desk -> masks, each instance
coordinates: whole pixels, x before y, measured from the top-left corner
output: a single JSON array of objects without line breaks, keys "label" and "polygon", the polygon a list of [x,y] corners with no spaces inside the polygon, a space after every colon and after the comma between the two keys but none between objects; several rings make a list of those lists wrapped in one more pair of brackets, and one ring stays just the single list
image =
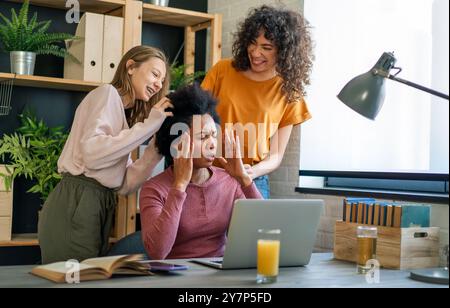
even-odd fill
[{"label": "desk", "polygon": [[408,271],[381,270],[381,283],[377,285],[366,284],[365,277],[355,274],[355,264],[333,260],[333,254],[313,254],[311,262],[308,266],[297,268],[281,268],[278,283],[262,286],[255,283],[256,270],[232,270],[222,271],[192,263],[187,260],[177,260],[171,262],[189,265],[189,270],[167,275],[160,275],[148,277],[114,278],[109,280],[83,283],[79,285],[59,285],[28,274],[33,266],[0,267],[0,288],[11,287],[48,287],[65,288],[69,287],[106,288],[124,287],[133,288],[258,288],[262,287],[281,288],[309,288],[318,287],[323,288],[345,287],[368,288],[378,287],[397,288],[430,288],[435,287],[448,288],[448,286],[433,285],[410,280]]}]

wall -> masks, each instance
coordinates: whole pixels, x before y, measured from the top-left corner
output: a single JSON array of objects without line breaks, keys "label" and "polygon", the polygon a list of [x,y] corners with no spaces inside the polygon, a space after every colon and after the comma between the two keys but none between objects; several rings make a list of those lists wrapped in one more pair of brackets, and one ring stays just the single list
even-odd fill
[{"label": "wall", "polygon": [[222,14],[223,18],[223,35],[222,39],[223,45],[223,58],[227,58],[231,57],[231,48],[233,40],[233,35],[236,31],[238,23],[242,21],[247,16],[249,9],[257,7],[264,4],[282,4],[294,10],[298,10],[303,8],[303,0],[249,0],[245,1],[239,0],[208,0],[208,12]]},{"label": "wall", "polygon": [[[280,168],[270,176],[272,198],[282,199],[286,198],[321,199],[325,200],[325,209],[321,218],[315,246],[316,251],[332,251],[334,243],[334,229],[335,221],[342,218],[342,210],[343,198],[332,196],[320,196],[300,194],[295,192],[295,187],[298,186],[298,175],[300,156],[300,144],[301,130],[299,126],[294,131],[291,137],[287,151],[282,164]],[[294,10],[303,10],[304,0],[288,0],[284,1],[268,0],[251,0],[247,1],[231,0],[227,1],[219,0],[208,0],[208,9],[209,13],[219,13],[223,15],[223,58],[232,57],[231,49],[233,41],[233,34],[236,30],[238,25],[248,13],[249,9],[264,4],[277,4],[281,3]],[[441,248],[449,243],[449,205],[433,205],[432,210],[432,226],[441,227]]]}]

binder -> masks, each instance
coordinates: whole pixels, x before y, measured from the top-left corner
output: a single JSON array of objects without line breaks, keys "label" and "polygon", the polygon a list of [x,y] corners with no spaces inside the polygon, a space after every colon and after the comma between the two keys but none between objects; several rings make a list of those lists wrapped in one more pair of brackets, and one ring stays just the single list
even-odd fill
[{"label": "binder", "polygon": [[373,225],[378,226],[380,225],[380,205],[379,203],[375,203],[374,207],[373,224]]},{"label": "binder", "polygon": [[365,204],[363,202],[359,202],[357,208],[357,223],[362,224],[364,223],[363,219],[365,212]]},{"label": "binder", "polygon": [[402,206],[400,205],[395,205],[394,210],[394,220],[393,227],[397,228],[401,228],[402,218]]},{"label": "binder", "polygon": [[64,78],[69,79],[97,82],[102,82],[103,64],[103,41],[104,19],[104,15],[91,13],[85,13],[80,20],[75,35],[82,39],[66,42],[68,51],[78,59],[81,63],[77,63],[69,57],[65,57],[64,70]]},{"label": "binder", "polygon": [[104,17],[103,47],[102,45],[103,55],[102,82],[105,83],[110,83],[113,79],[115,73],[122,57],[123,51],[123,38],[124,18],[106,15]]},{"label": "binder", "polygon": [[402,205],[402,210],[401,227],[403,228],[418,227],[427,228],[431,226],[430,222],[431,212],[431,205]]},{"label": "binder", "polygon": [[386,226],[387,209],[387,205],[385,204],[380,204],[380,212],[379,225],[382,226]]},{"label": "binder", "polygon": [[386,223],[385,227],[392,227],[393,225],[393,221],[394,209],[393,205],[389,204],[390,205],[387,205]]},{"label": "binder", "polygon": [[369,204],[368,209],[367,224],[369,225],[373,225],[374,223],[374,204]]}]

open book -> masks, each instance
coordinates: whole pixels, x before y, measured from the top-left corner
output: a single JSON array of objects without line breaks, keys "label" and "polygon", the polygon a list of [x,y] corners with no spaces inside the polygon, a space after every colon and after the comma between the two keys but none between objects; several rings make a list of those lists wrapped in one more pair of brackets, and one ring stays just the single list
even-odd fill
[{"label": "open book", "polygon": [[67,262],[61,262],[39,266],[33,269],[31,274],[44,278],[57,283],[67,283],[72,282],[79,277],[79,281],[105,280],[110,278],[114,275],[134,275],[147,276],[154,275],[149,271],[150,267],[148,264],[142,263],[143,255],[129,255],[127,256],[119,256],[88,259],[78,264]]}]

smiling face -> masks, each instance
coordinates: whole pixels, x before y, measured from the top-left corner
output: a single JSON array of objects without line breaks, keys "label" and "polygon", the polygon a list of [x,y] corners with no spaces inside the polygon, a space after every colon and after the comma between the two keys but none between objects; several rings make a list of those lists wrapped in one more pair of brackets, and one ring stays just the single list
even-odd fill
[{"label": "smiling face", "polygon": [[128,69],[128,73],[131,77],[132,84],[135,94],[135,99],[140,100],[147,102],[156,94],[162,89],[163,85],[166,75],[166,66],[163,60],[155,57],[150,58],[150,59],[138,66],[134,65],[134,61],[130,59],[127,65]]},{"label": "smiling face", "polygon": [[191,129],[192,133],[191,137],[193,141],[193,165],[195,169],[206,168],[211,167],[216,157],[217,147],[217,129],[216,124],[213,119],[209,114],[207,114],[200,116],[194,116],[193,121],[197,121],[201,122],[201,126],[193,124],[193,127],[201,127],[201,129]]},{"label": "smiling face", "polygon": [[253,43],[248,46],[247,50],[250,63],[251,69],[254,73],[271,73],[276,70],[277,60],[277,49],[273,42],[266,39],[262,30],[257,39]]}]

